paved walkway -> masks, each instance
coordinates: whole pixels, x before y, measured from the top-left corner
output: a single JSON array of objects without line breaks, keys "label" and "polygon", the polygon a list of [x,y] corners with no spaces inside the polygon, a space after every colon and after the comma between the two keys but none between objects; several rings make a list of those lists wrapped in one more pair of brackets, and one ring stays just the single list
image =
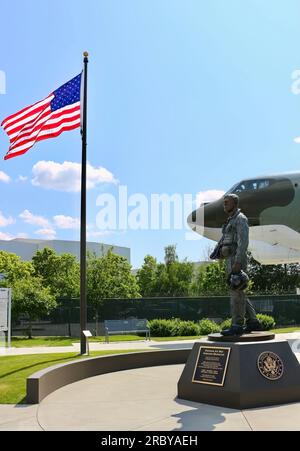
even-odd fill
[{"label": "paved walkway", "polygon": [[56,431],[61,430],[72,431],[76,430],[119,431],[253,431],[265,430],[269,431],[290,430],[300,430],[300,403],[264,408],[252,409],[243,411],[206,405],[177,399],[177,383],[183,369],[184,365],[172,365],[125,371],[97,376],[71,384],[56,391],[43,400],[39,406],[0,406],[0,430],[37,430]]},{"label": "paved walkway", "polygon": [[[101,343],[90,343],[90,351],[100,351],[107,350],[111,351],[120,350],[134,350],[139,349],[143,350],[148,349],[190,349],[197,340],[188,340],[168,341],[160,342],[152,340],[151,341],[141,340],[142,341],[113,342],[109,344]],[[12,348],[0,348],[0,355],[15,355],[38,354],[63,353],[71,353],[73,352],[80,353],[80,343],[73,343],[73,346],[51,347]],[[300,332],[293,332],[295,333],[283,334],[278,334],[275,338],[287,339],[291,345],[294,345],[293,352],[300,352]]]},{"label": "paved walkway", "polygon": [[190,430],[201,431],[236,430],[276,430],[295,429],[300,430],[300,403],[287,406],[275,407],[242,411],[206,405],[177,399],[177,383],[185,365],[173,365],[131,370],[98,376],[81,381],[62,388],[47,397],[40,405],[37,415],[40,426],[45,430],[87,430],[110,431],[186,431]]},{"label": "paved walkway", "polygon": [[38,405],[0,405],[0,431],[41,431],[43,430],[40,426],[37,419]]},{"label": "paved walkway", "polygon": [[[132,370],[106,374],[83,380],[59,389],[44,399],[40,405],[0,405],[0,431],[9,430],[13,431],[24,430],[40,431],[45,430],[63,430],[134,431],[184,431],[193,430],[197,431],[242,430],[248,431],[269,430],[300,430],[300,403],[242,411],[206,405],[177,399],[177,384],[184,365],[173,365]],[[170,342],[125,342],[108,344],[92,343],[91,350],[152,349],[192,348],[194,341],[195,340]],[[79,343],[71,347],[10,349],[6,355],[36,354],[58,352],[79,352]],[[300,363],[300,333],[280,334],[278,338],[287,338]]]},{"label": "paved walkway", "polygon": [[[116,342],[108,344],[102,343],[90,343],[90,351],[105,351],[128,350],[163,349],[167,348],[169,349],[176,348],[174,349],[183,348],[192,348],[192,347],[196,340],[172,341],[161,342],[141,340],[141,341]],[[74,342],[72,346],[52,347],[42,347],[20,348],[4,348],[0,349],[0,359],[2,355],[19,355],[40,354],[63,353],[80,353],[80,344]]]}]

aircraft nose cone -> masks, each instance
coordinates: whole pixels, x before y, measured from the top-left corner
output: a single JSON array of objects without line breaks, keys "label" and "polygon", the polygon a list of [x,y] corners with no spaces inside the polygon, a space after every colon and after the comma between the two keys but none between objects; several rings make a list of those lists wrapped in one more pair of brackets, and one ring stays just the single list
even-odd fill
[{"label": "aircraft nose cone", "polygon": [[190,214],[187,219],[188,224],[192,230],[197,232],[205,236],[206,230],[204,229],[213,229],[222,227],[222,226],[226,219],[223,207],[223,199],[218,200],[201,206]]},{"label": "aircraft nose cone", "polygon": [[207,206],[202,206],[195,210],[188,216],[187,221],[190,227],[194,230],[196,226],[209,227],[216,227],[217,223],[216,213],[216,209],[213,206],[209,205],[205,205]]},{"label": "aircraft nose cone", "polygon": [[204,206],[202,206],[195,210],[188,216],[187,221],[188,224],[190,228],[194,231],[196,231],[198,228],[198,232],[201,227],[203,228],[204,224]]},{"label": "aircraft nose cone", "polygon": [[187,222],[190,228],[195,231],[196,229],[196,224],[195,220],[196,216],[196,211],[194,211],[188,216],[187,221]]},{"label": "aircraft nose cone", "polygon": [[205,208],[205,213],[204,217],[205,227],[209,227],[212,228],[217,227],[217,210],[215,206],[216,205],[207,205]]}]

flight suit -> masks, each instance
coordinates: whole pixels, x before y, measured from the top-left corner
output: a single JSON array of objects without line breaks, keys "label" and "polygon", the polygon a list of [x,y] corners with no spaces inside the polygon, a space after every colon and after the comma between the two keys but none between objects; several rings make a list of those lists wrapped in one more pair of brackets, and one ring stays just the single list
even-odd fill
[{"label": "flight suit", "polygon": [[[223,232],[221,254],[226,261],[226,271],[228,278],[235,263],[241,263],[241,269],[246,272],[247,268],[247,251],[249,243],[249,229],[247,217],[238,209],[227,221],[223,227],[222,234]],[[232,321],[232,325],[244,325],[245,317],[247,322],[257,322],[255,310],[253,306],[245,294],[243,290],[234,290],[230,289],[230,298]]]}]

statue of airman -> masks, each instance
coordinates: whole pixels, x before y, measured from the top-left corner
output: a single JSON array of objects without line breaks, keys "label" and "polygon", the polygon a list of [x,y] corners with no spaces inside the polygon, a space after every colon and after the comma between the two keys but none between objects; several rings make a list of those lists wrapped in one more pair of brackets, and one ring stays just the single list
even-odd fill
[{"label": "statue of airman", "polygon": [[247,286],[249,279],[246,273],[247,267],[247,253],[249,242],[249,227],[247,217],[243,214],[239,208],[239,199],[237,195],[233,194],[224,195],[224,211],[228,214],[228,218],[222,229],[222,237],[211,256],[212,259],[219,258],[224,258],[226,262],[226,266],[227,280],[230,287],[230,295],[232,322],[231,327],[222,331],[221,334],[225,336],[240,335],[263,329],[257,318],[255,310],[244,291]]}]

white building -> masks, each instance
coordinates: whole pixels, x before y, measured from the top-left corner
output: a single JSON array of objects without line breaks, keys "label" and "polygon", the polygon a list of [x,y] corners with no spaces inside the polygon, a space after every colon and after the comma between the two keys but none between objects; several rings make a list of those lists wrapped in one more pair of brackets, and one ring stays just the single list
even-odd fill
[{"label": "white building", "polygon": [[[26,239],[18,238],[8,241],[0,240],[0,250],[16,254],[23,260],[30,261],[37,250],[41,250],[46,247],[48,247],[54,250],[59,254],[68,253],[73,254],[79,261],[80,255],[80,241],[50,240]],[[130,248],[123,247],[94,242],[87,242],[87,250],[96,253],[97,256],[105,255],[110,248],[112,248],[113,252],[126,258],[130,262]]]}]

